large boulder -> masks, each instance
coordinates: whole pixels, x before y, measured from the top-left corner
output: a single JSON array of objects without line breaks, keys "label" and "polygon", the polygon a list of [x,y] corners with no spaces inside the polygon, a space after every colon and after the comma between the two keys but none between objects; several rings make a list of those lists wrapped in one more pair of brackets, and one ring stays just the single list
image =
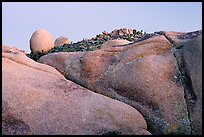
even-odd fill
[{"label": "large boulder", "polygon": [[43,29],[38,29],[40,30],[35,31],[32,35],[30,39],[30,48],[33,54],[44,53],[46,53],[53,48],[54,48],[54,44],[53,39],[51,35],[47,30]]},{"label": "large boulder", "polygon": [[[64,72],[69,72],[67,78],[75,82],[96,92],[121,101],[127,103],[135,108],[144,116],[148,126],[148,130],[153,134],[202,134],[202,122],[198,120],[202,118],[202,104],[201,106],[202,98],[202,87],[201,70],[202,66],[201,59],[202,54],[201,49],[202,37],[202,32],[198,31],[193,34],[180,33],[173,38],[178,40],[173,44],[172,40],[167,36],[165,32],[154,33],[136,42],[118,46],[112,46],[110,45],[106,48],[90,52],[86,52],[80,59],[80,61],[68,58],[64,60],[66,65]],[[42,57],[44,61],[41,63],[57,58],[58,54],[57,53],[51,59],[49,54]],[[188,86],[188,82],[191,83],[196,93],[189,95],[191,91]],[[192,112],[188,104],[193,100],[195,105],[194,110]],[[181,67],[189,70],[183,75]],[[180,66],[179,61],[179,57],[182,62],[187,63],[183,66]],[[180,45],[174,45],[177,43],[181,43],[178,39],[182,39],[183,47]],[[178,56],[176,54],[179,49],[184,49],[179,52],[182,56]],[[189,100],[186,95],[197,99]],[[190,78],[185,74],[190,73]],[[72,67],[77,68],[74,72]],[[176,32],[171,32],[171,34],[176,34]],[[54,66],[54,64],[50,64],[49,65]],[[182,80],[187,78],[189,80]],[[192,80],[196,80],[193,83]]]},{"label": "large boulder", "polygon": [[5,135],[85,135],[110,134],[141,135],[147,135],[151,134],[147,130],[147,125],[142,115],[134,108],[128,105],[118,101],[93,92],[82,87],[70,81],[65,79],[63,75],[58,72],[57,70],[50,66],[38,63],[28,58],[24,53],[17,51],[13,51],[8,47],[2,50],[2,134]]},{"label": "large boulder", "polygon": [[54,43],[55,47],[62,46],[66,44],[70,44],[71,43],[70,39],[66,37],[60,36],[60,37],[56,39]]},{"label": "large boulder", "polygon": [[153,37],[137,43],[132,44],[130,49],[127,49],[115,55],[119,61],[113,65],[109,64],[109,69],[105,72],[100,80],[96,82],[94,87],[97,87],[101,84],[100,89],[96,89],[96,91],[108,96],[118,99],[138,109],[145,117],[148,124],[150,130],[152,134],[191,134],[190,124],[187,113],[187,106],[185,101],[183,88],[180,84],[175,78],[178,74],[177,69],[175,63],[174,57],[171,51],[172,47],[168,40],[166,40],[164,36],[153,36]]}]

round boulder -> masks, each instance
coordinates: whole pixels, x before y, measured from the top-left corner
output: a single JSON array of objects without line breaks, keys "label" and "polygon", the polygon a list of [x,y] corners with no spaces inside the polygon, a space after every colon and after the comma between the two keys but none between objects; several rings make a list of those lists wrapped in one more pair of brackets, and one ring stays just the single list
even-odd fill
[{"label": "round boulder", "polygon": [[72,42],[69,40],[70,39],[62,36],[58,38],[57,38],[54,43],[55,47],[62,46],[66,44],[70,44]]},{"label": "round boulder", "polygon": [[30,41],[30,48],[33,54],[41,53],[45,53],[51,49],[54,48],[54,43],[51,35],[47,30],[43,29],[40,29],[36,31],[32,34]]}]

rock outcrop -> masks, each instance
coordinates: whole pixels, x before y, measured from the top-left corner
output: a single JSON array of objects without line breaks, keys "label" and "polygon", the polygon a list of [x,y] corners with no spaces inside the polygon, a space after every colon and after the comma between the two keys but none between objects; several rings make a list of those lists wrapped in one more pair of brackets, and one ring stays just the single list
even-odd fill
[{"label": "rock outcrop", "polygon": [[110,34],[112,36],[125,35],[130,35],[135,33],[136,32],[138,31],[134,29],[135,30],[131,29],[123,28],[121,29],[117,29],[113,30]]},{"label": "rock outcrop", "polygon": [[[80,135],[114,134],[116,133],[129,135],[148,135],[151,133],[147,131],[147,125],[142,115],[134,108],[126,104],[93,92],[65,79],[63,75],[58,72],[57,70],[50,66],[36,62],[27,57],[24,53],[12,49],[8,47],[4,46],[2,50],[2,134],[7,135]],[[77,54],[72,54],[75,56],[80,56]],[[77,59],[77,57],[72,59]]]},{"label": "rock outcrop", "polygon": [[33,54],[44,53],[46,53],[53,48],[54,48],[54,44],[53,39],[51,35],[47,30],[43,29],[38,29],[40,30],[35,31],[32,35],[30,39],[30,48]]},{"label": "rock outcrop", "polygon": [[[67,76],[65,77],[83,86],[96,92],[121,101],[134,107],[144,116],[147,122],[149,131],[153,134],[202,134],[202,83],[201,72],[202,64],[202,52],[201,48],[202,42],[202,31],[197,31],[189,33],[165,32],[157,32],[141,39],[136,42],[118,46],[111,46],[107,49],[102,48],[98,50],[76,54],[64,53],[57,53],[46,55],[40,58],[39,62],[53,66]],[[59,56],[62,60],[55,65]],[[60,64],[64,64],[65,68],[59,68]],[[64,56],[70,56],[67,58]]]}]

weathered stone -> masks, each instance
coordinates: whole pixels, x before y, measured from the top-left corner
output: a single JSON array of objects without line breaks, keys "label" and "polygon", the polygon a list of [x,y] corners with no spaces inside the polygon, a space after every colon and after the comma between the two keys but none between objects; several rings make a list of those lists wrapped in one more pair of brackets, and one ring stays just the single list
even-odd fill
[{"label": "weathered stone", "polygon": [[72,42],[69,40],[70,39],[62,36],[58,38],[57,38],[54,43],[55,47],[62,46],[66,44],[70,44]]},{"label": "weathered stone", "polygon": [[44,29],[42,29],[35,31],[32,35],[30,41],[30,48],[33,54],[43,53],[47,53],[50,49],[54,48],[54,43],[51,35],[48,31]]},{"label": "weathered stone", "polygon": [[[149,34],[136,42],[118,46],[109,45],[108,48],[102,48],[96,51],[88,52],[81,57],[81,61],[73,61],[66,60],[66,72],[72,72],[70,75],[73,81],[96,92],[121,101],[134,107],[144,116],[147,122],[149,131],[153,134],[202,134],[202,121],[198,119],[202,119],[202,78],[201,80],[202,56],[202,38],[201,40],[202,31],[192,33],[181,33],[171,32],[170,35],[166,35],[170,32],[160,32],[157,34]],[[74,72],[72,66],[76,66],[73,68],[79,68]]]},{"label": "weathered stone", "polygon": [[14,46],[11,48],[6,45],[2,45],[2,52],[18,52],[16,51],[21,52],[25,54],[28,54],[26,51],[19,49],[15,46]]},{"label": "weathered stone", "polygon": [[176,49],[174,51],[175,56],[179,65],[181,74],[183,77],[184,88],[186,96],[186,101],[188,106],[189,116],[191,120],[192,130],[192,134],[198,135],[196,134],[202,135],[202,83],[202,29],[201,31],[197,31],[186,33],[173,32],[169,33],[165,32],[164,35],[171,41],[173,45]]},{"label": "weathered stone", "polygon": [[[69,58],[69,63],[72,63],[73,60],[76,64],[77,59],[79,62],[82,56],[83,56],[84,52],[56,52],[58,53],[54,53],[45,55],[38,59],[39,64],[40,63],[45,63],[43,64],[49,65],[55,68],[66,77],[67,77],[72,74],[69,74],[73,72],[68,72],[66,71],[67,63],[64,61],[67,61]],[[77,70],[80,68],[74,68]]]},{"label": "weathered stone", "polygon": [[11,135],[17,135],[15,134],[24,135],[90,135],[104,134],[116,131],[122,134],[129,135],[149,135],[150,133],[146,130],[147,126],[143,117],[137,110],[130,106],[121,102],[109,98],[86,89],[72,82],[67,80],[55,69],[47,65],[38,63],[30,59],[24,54],[20,52],[4,52],[9,49],[4,49],[2,54],[2,134]]},{"label": "weathered stone", "polygon": [[[172,134],[170,133],[179,134],[190,134],[190,124],[188,118],[186,105],[184,97],[184,93],[183,89],[180,84],[173,79],[173,76],[177,74],[174,57],[171,51],[172,48],[170,43],[164,37],[160,36],[156,36],[134,44],[130,44],[131,48],[122,52],[117,55],[119,62],[116,66],[109,69],[100,82],[96,82],[96,87],[102,83],[103,87],[101,86],[100,90],[95,91],[111,96],[131,105],[136,108],[145,116],[151,116],[153,118],[146,122],[149,124],[154,124],[154,129],[150,130],[154,134]],[[163,129],[162,128],[159,133],[155,129],[159,127],[161,124]],[[157,118],[161,121],[165,121],[162,123],[156,123]],[[120,94],[123,98],[117,96],[114,94]],[[110,89],[112,89],[113,95],[110,94]]]},{"label": "weathered stone", "polygon": [[[101,75],[108,69],[109,65],[115,63],[113,62],[117,62],[117,59],[113,56],[112,56],[114,53],[98,50],[96,50],[92,52],[86,52],[83,57],[81,64],[81,70],[80,75],[83,81],[83,83],[86,82],[87,87],[89,84],[91,88],[92,83],[94,83],[99,80]],[[93,61],[93,57],[94,55],[94,59]],[[68,70],[70,69],[68,68],[67,68]]]}]

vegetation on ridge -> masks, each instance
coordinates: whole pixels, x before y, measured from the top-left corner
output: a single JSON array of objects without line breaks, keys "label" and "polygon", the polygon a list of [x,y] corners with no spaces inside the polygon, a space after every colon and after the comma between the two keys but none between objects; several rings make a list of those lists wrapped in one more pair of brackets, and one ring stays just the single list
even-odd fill
[{"label": "vegetation on ridge", "polygon": [[[56,47],[48,51],[48,55],[49,53],[62,52],[77,52],[82,51],[80,52],[87,51],[91,51],[95,50],[100,49],[101,45],[105,42],[109,40],[120,39],[125,39],[132,42],[138,41],[141,38],[147,33],[142,31],[144,30],[138,31],[134,29],[132,34],[117,35],[113,36],[109,34],[99,34],[94,37],[90,39],[84,39],[75,43],[66,44],[62,46]],[[46,54],[40,53],[35,55],[31,52],[30,54],[27,54],[28,57],[36,61],[42,56]]]}]

